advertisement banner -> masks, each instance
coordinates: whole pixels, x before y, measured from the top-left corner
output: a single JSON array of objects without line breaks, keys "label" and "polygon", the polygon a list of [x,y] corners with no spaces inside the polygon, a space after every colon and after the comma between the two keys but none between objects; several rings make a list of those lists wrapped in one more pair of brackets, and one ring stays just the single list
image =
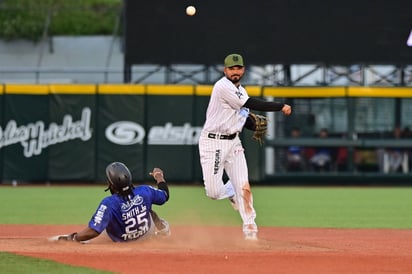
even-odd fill
[{"label": "advertisement banner", "polygon": [[[0,128],[3,129],[4,127],[3,116],[4,108],[3,97],[4,99],[3,93],[4,95],[4,85],[0,85]],[[3,176],[3,150],[1,145],[2,143],[1,138],[0,140],[0,184],[1,184]],[[2,134],[0,134],[0,139],[2,136]]]},{"label": "advertisement banner", "polygon": [[2,96],[4,109],[3,114],[3,122],[0,131],[0,148],[3,153],[3,160],[2,164],[3,176],[3,181],[48,181],[48,148],[44,144],[43,140],[47,135],[47,129],[49,122],[49,101],[47,95],[40,94],[36,95],[15,94],[6,94]]},{"label": "advertisement banner", "polygon": [[146,136],[145,127],[145,102],[144,89],[139,86],[129,86],[119,90],[118,86],[104,86],[99,88],[99,94],[98,98],[99,106],[97,114],[97,122],[98,126],[96,134],[97,140],[97,180],[103,183],[106,179],[105,174],[105,169],[108,164],[115,161],[123,162],[129,167],[134,182],[147,178],[149,170],[147,169],[145,159],[145,149],[144,144]]},{"label": "advertisement banner", "polygon": [[[202,174],[199,157],[198,142],[210,96],[211,86],[200,87],[172,85],[75,85],[55,84],[53,85],[5,85],[4,93],[0,93],[0,158],[2,163],[0,173],[2,181],[53,182],[105,182],[105,166],[114,161],[123,162],[129,167],[135,182],[151,180],[148,174],[155,166],[165,170],[168,180],[179,182],[202,182]],[[259,170],[260,162],[256,161],[251,167],[251,176]],[[250,142],[244,140],[246,147]]]},{"label": "advertisement banner", "polygon": [[[88,182],[106,182],[105,169],[108,164],[115,161],[124,162],[130,169],[135,183],[154,180],[147,174],[156,166],[165,170],[167,180],[174,183],[193,182],[202,182],[202,174],[199,157],[198,142],[201,130],[204,123],[212,86],[200,85],[160,85],[112,84],[90,85],[48,84],[8,84],[0,86],[0,183],[9,183],[15,180],[19,183]],[[293,179],[296,174],[283,170],[285,156],[283,146],[277,142],[287,138],[291,120],[313,114],[305,109],[304,113],[294,112],[292,117],[285,118],[282,113],[268,113],[270,130],[264,145],[260,145],[252,139],[253,132],[245,129],[240,135],[248,164],[249,178],[252,183],[267,180],[271,175],[282,178],[286,175]],[[324,92],[337,99],[345,97],[351,98],[381,100],[389,94],[396,97],[389,100],[401,99],[400,110],[394,113],[407,129],[407,121],[400,118],[408,116],[408,101],[411,97],[410,88],[388,87],[365,88],[353,87],[326,87],[325,90],[317,90],[313,96],[321,98]],[[271,87],[247,86],[249,96],[256,97],[266,96],[276,98],[282,97],[301,98],[306,101],[306,92],[296,87]],[[367,137],[360,140],[359,146],[373,149],[387,146],[391,140],[371,140]],[[409,178],[410,172],[403,174],[393,174],[396,179]],[[396,141],[395,145],[410,146]],[[316,98],[312,106],[318,106]],[[350,110],[356,106],[348,104]],[[350,145],[341,145],[350,149]],[[306,146],[314,146],[311,142]]]},{"label": "advertisement banner", "polygon": [[196,157],[197,145],[200,133],[201,127],[196,125],[194,105],[194,96],[188,96],[184,95],[178,96],[162,96],[152,95],[147,97],[147,104],[152,107],[147,109],[147,117],[151,117],[147,122],[148,137],[147,135],[147,165],[149,169],[157,166],[164,169],[169,180],[192,181],[194,172],[194,166],[200,161]]},{"label": "advertisement banner", "polygon": [[[209,95],[205,96],[196,96],[195,98],[194,115],[194,124],[199,128],[199,132],[201,130],[205,121],[206,117],[206,112],[210,97]],[[193,164],[193,176],[194,180],[203,183],[203,178],[202,171],[200,163],[200,159],[198,145],[198,141],[194,147]],[[210,92],[212,88],[213,87],[210,87]]]},{"label": "advertisement banner", "polygon": [[48,163],[49,167],[48,176],[50,181],[94,181],[95,177],[96,147],[95,133],[96,129],[96,94],[82,94],[81,96],[73,94],[62,94],[50,94],[50,114],[49,137],[44,145],[49,147]]}]

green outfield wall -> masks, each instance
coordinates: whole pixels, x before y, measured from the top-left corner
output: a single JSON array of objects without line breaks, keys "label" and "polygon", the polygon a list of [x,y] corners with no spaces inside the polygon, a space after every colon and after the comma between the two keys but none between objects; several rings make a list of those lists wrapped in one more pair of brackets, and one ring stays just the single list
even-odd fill
[{"label": "green outfield wall", "polygon": [[[204,122],[206,110],[212,86],[176,85],[149,85],[117,84],[86,85],[54,84],[44,85],[9,84],[0,86],[0,180],[5,183],[15,180],[22,182],[103,182],[105,178],[105,166],[112,161],[122,161],[130,167],[135,180],[148,180],[148,172],[157,165],[167,170],[168,180],[187,182],[202,180],[197,143],[201,128]],[[412,98],[412,88],[350,87],[271,87],[251,86],[247,88],[250,96],[271,98],[285,100],[301,99],[366,98],[399,98],[407,100]],[[276,139],[285,140],[281,131],[288,127],[288,120],[278,120],[272,121],[277,124],[276,130],[269,133],[273,136],[265,145],[259,146],[250,138],[251,132],[242,133],[248,159],[251,180],[260,181],[277,174],[266,174],[267,147],[277,148],[282,142],[276,145]],[[354,147],[351,143],[341,144]],[[409,148],[409,142],[402,145]],[[310,139],[310,144],[318,141]],[[285,146],[291,143],[283,141]]]}]

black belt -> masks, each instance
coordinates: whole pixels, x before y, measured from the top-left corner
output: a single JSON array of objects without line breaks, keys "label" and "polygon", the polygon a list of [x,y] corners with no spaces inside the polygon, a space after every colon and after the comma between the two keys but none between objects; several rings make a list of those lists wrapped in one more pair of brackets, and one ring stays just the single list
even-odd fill
[{"label": "black belt", "polygon": [[208,133],[208,138],[217,139],[223,139],[230,140],[234,139],[237,135],[237,133],[236,133],[229,135],[223,135],[212,133]]}]

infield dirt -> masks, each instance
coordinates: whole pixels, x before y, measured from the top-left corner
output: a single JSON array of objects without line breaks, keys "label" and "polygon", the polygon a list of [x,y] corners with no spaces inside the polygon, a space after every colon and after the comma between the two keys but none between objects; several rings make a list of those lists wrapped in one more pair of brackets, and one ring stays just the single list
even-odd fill
[{"label": "infield dirt", "polygon": [[83,266],[120,273],[168,273],[191,274],[206,273],[210,274],[231,273],[243,274],[250,273],[300,273],[410,273],[412,266],[412,230],[370,229],[347,229],[285,228],[261,227],[259,234],[260,240],[256,242],[244,241],[239,227],[212,227],[184,226],[172,227],[172,235],[168,238],[150,240],[142,242],[114,243],[102,235],[87,244],[67,242],[48,242],[47,237],[80,230],[84,226],[10,225],[0,225],[0,250],[23,255],[53,260],[62,263],[79,266]]}]

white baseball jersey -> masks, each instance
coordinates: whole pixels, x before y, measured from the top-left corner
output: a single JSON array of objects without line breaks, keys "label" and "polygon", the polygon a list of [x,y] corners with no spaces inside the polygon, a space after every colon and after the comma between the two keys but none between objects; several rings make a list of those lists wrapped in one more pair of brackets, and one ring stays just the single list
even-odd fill
[{"label": "white baseball jersey", "polygon": [[[249,113],[249,109],[243,106],[249,97],[245,89],[241,86],[237,87],[229,80],[224,76],[214,84],[206,115],[206,120],[199,141],[199,151],[205,188],[207,196],[213,199],[222,199],[229,198],[234,201],[241,217],[243,221],[243,231],[245,234],[251,232],[257,232],[257,226],[255,222],[256,214],[253,204],[253,197],[250,188],[248,177],[248,169],[244,153],[244,149],[238,135],[227,138],[230,135],[241,132]],[[222,178],[224,170],[231,181],[224,184]],[[226,138],[219,137],[226,134]]]},{"label": "white baseball jersey", "polygon": [[203,128],[204,131],[209,132],[229,135],[241,131],[249,113],[249,109],[242,107],[248,99],[249,97],[246,90],[242,86],[236,87],[230,80],[225,77],[223,77],[216,82],[213,88],[206,114],[206,121]]}]

